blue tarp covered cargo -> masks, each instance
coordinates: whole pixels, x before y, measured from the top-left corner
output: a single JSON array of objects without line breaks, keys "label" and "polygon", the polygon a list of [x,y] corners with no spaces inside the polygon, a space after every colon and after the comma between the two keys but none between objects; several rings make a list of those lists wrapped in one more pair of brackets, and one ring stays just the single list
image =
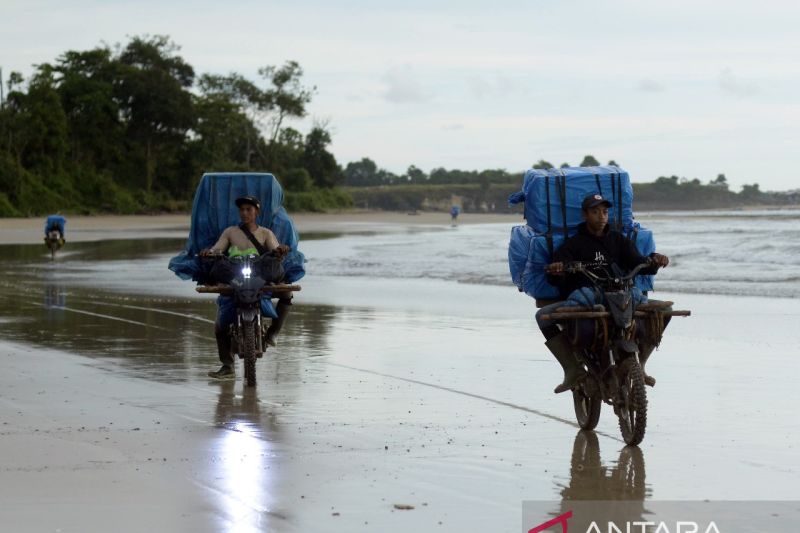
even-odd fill
[{"label": "blue tarp covered cargo", "polygon": [[57,214],[48,216],[44,228],[44,233],[46,236],[50,228],[56,228],[61,232],[62,236],[65,235],[65,229],[66,219],[62,216]]},{"label": "blue tarp covered cargo", "polygon": [[[534,298],[544,300],[552,300],[562,298],[557,288],[549,283],[545,271],[546,266],[552,262],[552,252],[560,247],[565,239],[563,234],[559,233],[550,236],[536,233],[528,225],[512,227],[509,245],[509,266],[512,280],[519,290]],[[652,231],[641,227],[638,223],[634,223],[631,227],[621,232],[633,241],[641,255],[648,256],[656,250]],[[642,291],[650,291],[654,289],[654,275],[642,275],[636,277],[635,284]],[[570,237],[575,234],[575,229],[569,232]]]},{"label": "blue tarp covered cargo", "polygon": [[524,215],[528,225],[538,233],[564,233],[565,226],[568,232],[573,231],[582,220],[581,213],[581,205],[585,195],[599,193],[615,204],[609,213],[609,222],[614,229],[620,230],[631,227],[633,223],[633,214],[632,210],[633,192],[628,173],[615,166],[597,166],[541,170],[533,169],[528,170],[524,177],[522,190],[508,197],[511,205],[524,202]]},{"label": "blue tarp covered cargo", "polygon": [[292,221],[282,206],[283,194],[281,186],[272,174],[264,173],[208,173],[203,175],[196,191],[192,210],[190,234],[184,251],[170,261],[169,268],[179,277],[186,280],[202,281],[204,266],[198,259],[197,255],[200,251],[213,245],[226,227],[240,224],[238,209],[235,204],[235,199],[242,196],[251,195],[259,199],[262,205],[257,223],[272,230],[280,243],[290,246],[291,251],[284,260],[285,282],[292,283],[302,278],[305,273],[303,254],[297,250],[298,242],[298,235]]}]

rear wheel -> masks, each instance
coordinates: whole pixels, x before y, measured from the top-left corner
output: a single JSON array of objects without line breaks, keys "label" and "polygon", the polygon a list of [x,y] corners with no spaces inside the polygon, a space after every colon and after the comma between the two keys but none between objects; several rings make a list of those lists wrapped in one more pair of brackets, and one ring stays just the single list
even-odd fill
[{"label": "rear wheel", "polygon": [[256,372],[255,368],[256,358],[256,323],[251,323],[244,326],[243,337],[243,344],[241,351],[244,361],[244,378],[246,385],[252,387],[256,385]]},{"label": "rear wheel", "polygon": [[587,430],[591,430],[595,428],[599,420],[602,403],[599,392],[599,388],[592,383],[588,383],[595,378],[588,376],[573,390],[573,396],[575,412],[578,423],[581,428]]},{"label": "rear wheel", "polygon": [[620,384],[619,397],[619,402],[617,410],[620,428],[624,441],[629,445],[638,445],[644,438],[646,426],[647,402],[643,371],[637,360],[633,357],[629,357],[622,362],[619,369],[619,380]]}]

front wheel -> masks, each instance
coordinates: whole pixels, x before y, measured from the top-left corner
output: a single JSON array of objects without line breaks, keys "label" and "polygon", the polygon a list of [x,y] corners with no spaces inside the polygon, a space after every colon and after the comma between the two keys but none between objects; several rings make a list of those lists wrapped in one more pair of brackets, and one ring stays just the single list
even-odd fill
[{"label": "front wheel", "polygon": [[256,386],[256,372],[255,368],[257,347],[256,346],[256,323],[250,323],[244,326],[243,337],[243,344],[241,353],[244,361],[244,379],[247,386],[252,387]]},{"label": "front wheel", "polygon": [[646,426],[647,402],[643,371],[637,360],[632,356],[622,362],[619,369],[619,378],[620,385],[617,411],[621,433],[627,445],[638,445],[644,438]]},{"label": "front wheel", "polygon": [[588,430],[594,429],[598,423],[601,410],[602,402],[597,385],[592,388],[588,380],[593,380],[593,377],[587,376],[573,391],[573,396],[576,418],[581,429]]}]

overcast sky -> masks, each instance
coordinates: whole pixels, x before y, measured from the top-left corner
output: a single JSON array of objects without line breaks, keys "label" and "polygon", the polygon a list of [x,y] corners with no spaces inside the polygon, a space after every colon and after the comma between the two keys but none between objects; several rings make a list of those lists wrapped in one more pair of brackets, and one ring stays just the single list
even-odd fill
[{"label": "overcast sky", "polygon": [[[585,154],[619,162],[637,182],[673,174],[707,181],[724,172],[736,189],[744,183],[760,182],[762,189],[780,190],[800,187],[793,170],[800,137],[800,2],[773,0],[747,1],[651,0],[403,1],[156,1],[146,0],[22,1],[0,0],[0,65],[6,78],[12,69],[30,73],[32,64],[51,61],[67,49],[82,50],[106,43],[124,42],[129,35],[167,34],[181,47],[181,55],[200,73],[238,72],[255,79],[258,67],[296,59],[305,70],[305,83],[317,86],[309,117],[330,122],[334,136],[333,151],[341,164],[367,157],[398,174],[413,164],[427,171],[437,167],[472,169],[497,168],[518,171],[543,158],[555,164],[578,164]],[[310,121],[294,125],[306,131]]]}]

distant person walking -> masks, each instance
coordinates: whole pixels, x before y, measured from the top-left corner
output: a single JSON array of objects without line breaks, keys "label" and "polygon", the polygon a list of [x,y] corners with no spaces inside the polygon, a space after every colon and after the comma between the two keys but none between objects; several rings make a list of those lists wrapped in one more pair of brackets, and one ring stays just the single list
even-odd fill
[{"label": "distant person walking", "polygon": [[460,207],[456,205],[453,205],[450,211],[452,224],[456,224],[457,222],[458,217],[460,213]]}]

